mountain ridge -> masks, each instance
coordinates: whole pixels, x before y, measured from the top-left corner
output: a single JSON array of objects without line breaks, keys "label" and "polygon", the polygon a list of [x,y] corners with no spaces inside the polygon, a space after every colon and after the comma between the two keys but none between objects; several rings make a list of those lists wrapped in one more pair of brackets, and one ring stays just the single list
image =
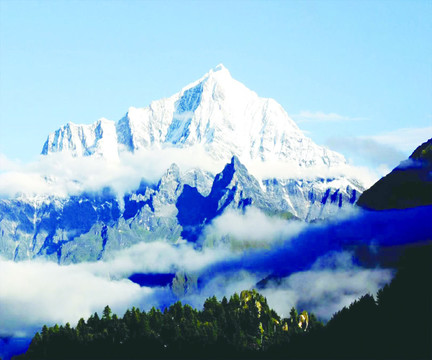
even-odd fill
[{"label": "mountain ridge", "polygon": [[303,134],[296,124],[275,100],[268,98],[261,98],[254,92],[233,78],[227,69],[221,63],[198,80],[184,87],[177,93],[168,98],[152,101],[148,107],[142,108],[130,107],[125,116],[117,122],[101,119],[90,125],[80,125],[69,123],[49,135],[42,149],[42,155],[58,152],[67,152],[74,156],[100,156],[112,159],[118,158],[118,153],[124,151],[133,152],[140,149],[171,147],[188,147],[201,144],[211,157],[228,162],[233,155],[244,158],[257,159],[262,161],[273,160],[292,161],[302,167],[321,165],[329,166],[347,163],[342,155],[315,144]]},{"label": "mountain ridge", "polygon": [[[26,201],[25,198],[0,200],[0,253],[3,257],[17,261],[39,257],[43,257],[63,264],[103,259],[108,254],[143,241],[152,241],[160,239],[173,244],[184,240],[196,242],[205,226],[227,209],[242,211],[247,207],[255,207],[267,214],[292,213],[291,219],[298,217],[298,208],[305,208],[306,213],[302,213],[300,219],[309,221],[334,215],[342,209],[353,205],[352,198],[356,199],[356,190],[349,187],[345,189],[332,187],[332,183],[321,183],[322,188],[316,188],[299,183],[291,182],[279,184],[276,179],[271,182],[274,186],[262,189],[259,181],[249,174],[248,169],[235,157],[215,176],[197,169],[182,172],[174,163],[165,173],[157,184],[142,183],[136,190],[126,194],[120,199],[108,189],[95,193],[84,193],[66,198],[51,198],[36,202]],[[298,207],[294,208],[279,193],[286,193],[293,187],[297,188]]]},{"label": "mountain ridge", "polygon": [[420,206],[432,205],[432,138],[431,138],[416,148],[409,158],[401,163],[388,174],[377,182],[360,196],[358,200],[357,205],[366,209],[373,210],[402,209],[410,208]]}]

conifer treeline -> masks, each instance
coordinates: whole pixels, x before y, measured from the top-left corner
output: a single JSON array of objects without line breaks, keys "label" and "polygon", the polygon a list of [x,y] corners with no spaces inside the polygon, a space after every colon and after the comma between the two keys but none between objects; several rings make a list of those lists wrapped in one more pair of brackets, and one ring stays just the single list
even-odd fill
[{"label": "conifer treeline", "polygon": [[403,257],[397,274],[391,283],[378,292],[376,300],[372,295],[366,295],[335,314],[324,327],[313,314],[301,313],[292,308],[289,318],[281,319],[277,313],[268,307],[266,299],[254,290],[235,294],[228,300],[224,298],[220,301],[213,297],[206,300],[202,311],[198,311],[189,306],[177,302],[162,312],[153,308],[147,313],[134,308],[126,312],[122,319],[112,314],[108,305],[104,310],[101,319],[96,312],[86,322],[82,318],[74,329],[69,324],[65,326],[43,327],[42,332],[36,334],[27,353],[17,358],[22,359],[80,359],[115,358],[119,359],[190,358],[278,357],[289,358],[308,358],[321,359],[325,358],[406,359],[432,359],[432,247],[429,243],[426,247],[412,249]]},{"label": "conifer treeline", "polygon": [[234,294],[228,301],[225,297],[220,301],[213,297],[206,300],[202,311],[198,311],[189,306],[178,302],[163,311],[153,308],[148,313],[135,308],[126,311],[122,318],[112,314],[110,307],[106,306],[101,317],[96,313],[87,320],[81,319],[74,329],[69,324],[65,326],[43,327],[42,332],[36,334],[25,357],[29,359],[92,358],[147,358],[170,357],[221,357],[265,351],[276,345],[288,342],[290,337],[296,334],[311,332],[323,326],[313,314],[309,315],[304,311],[299,315],[294,307],[291,311],[290,318],[281,319],[275,311],[269,308],[266,299],[254,290]]}]

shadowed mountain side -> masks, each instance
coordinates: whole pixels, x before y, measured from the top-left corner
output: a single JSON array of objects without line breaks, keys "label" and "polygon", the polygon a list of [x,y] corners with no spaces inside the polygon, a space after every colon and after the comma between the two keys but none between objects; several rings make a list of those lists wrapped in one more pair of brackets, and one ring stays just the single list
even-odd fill
[{"label": "shadowed mountain side", "polygon": [[[244,210],[247,206],[251,205],[268,212],[280,210],[274,207],[274,200],[269,198],[261,189],[257,180],[249,174],[246,168],[239,160],[236,156],[233,156],[230,163],[227,164],[221,173],[216,176],[210,192],[208,196],[201,195],[196,188],[185,185],[177,201],[176,206],[178,210],[177,219],[180,225],[183,227],[182,236],[190,241],[197,241],[200,235],[204,225],[210,223],[212,219],[221,214],[228,207],[240,209]],[[288,214],[288,218],[295,218],[292,214]]]},{"label": "shadowed mountain side", "polygon": [[427,141],[419,146],[407,160],[403,162],[390,173],[376,183],[362,194],[356,204],[367,209],[375,210],[398,209],[412,208],[418,206],[432,205],[432,138]]}]

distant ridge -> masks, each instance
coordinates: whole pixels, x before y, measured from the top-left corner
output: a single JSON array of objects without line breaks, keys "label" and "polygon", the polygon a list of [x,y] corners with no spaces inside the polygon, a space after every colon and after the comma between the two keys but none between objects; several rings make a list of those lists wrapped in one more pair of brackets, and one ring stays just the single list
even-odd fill
[{"label": "distant ridge", "polygon": [[363,193],[358,200],[357,205],[367,209],[376,210],[399,209],[403,209],[421,206],[432,205],[432,138],[417,148],[407,160],[403,162],[390,173],[384,177]]}]

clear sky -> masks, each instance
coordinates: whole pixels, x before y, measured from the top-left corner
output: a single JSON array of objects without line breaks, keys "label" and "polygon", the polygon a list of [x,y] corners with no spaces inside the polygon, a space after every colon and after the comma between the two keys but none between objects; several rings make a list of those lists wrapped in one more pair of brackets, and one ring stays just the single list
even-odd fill
[{"label": "clear sky", "polygon": [[102,117],[119,120],[130,106],[145,107],[153,100],[172,95],[219,63],[223,63],[235,78],[262,96],[276,99],[316,143],[328,145],[350,157],[361,156],[372,158],[385,147],[389,152],[387,161],[411,152],[413,144],[432,136],[432,1],[203,1],[22,1],[0,0],[0,154],[26,162],[36,158],[48,134],[68,122],[91,123]]}]

